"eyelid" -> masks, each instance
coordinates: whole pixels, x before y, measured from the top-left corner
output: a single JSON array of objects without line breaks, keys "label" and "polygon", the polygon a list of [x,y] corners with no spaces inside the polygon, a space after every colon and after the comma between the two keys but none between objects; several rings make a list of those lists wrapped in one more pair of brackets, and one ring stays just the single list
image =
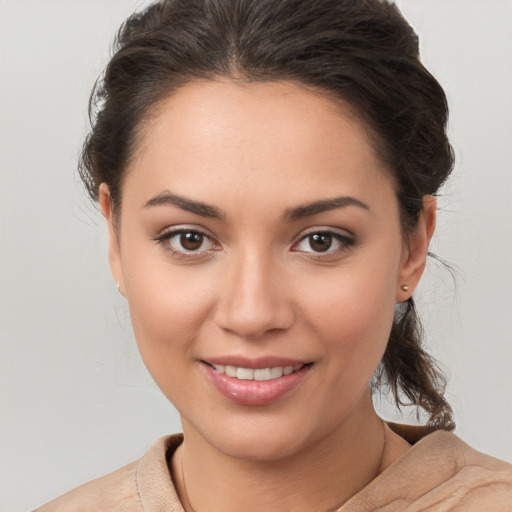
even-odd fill
[{"label": "eyelid", "polygon": [[197,232],[209,238],[214,240],[215,238],[210,232],[201,226],[197,225],[180,224],[180,225],[169,226],[160,231],[154,238],[156,240],[166,238],[170,235],[177,234],[185,232]]},{"label": "eyelid", "polygon": [[350,241],[355,244],[356,238],[349,230],[338,228],[325,226],[315,226],[300,232],[295,238],[297,240],[292,244],[295,245],[303,240],[309,236],[316,234],[328,234],[340,237],[344,240]]},{"label": "eyelid", "polygon": [[[193,225],[173,225],[165,228],[157,235],[152,239],[162,246],[164,250],[174,257],[186,259],[200,259],[209,256],[213,252],[220,250],[220,244],[214,236],[201,226]],[[164,243],[175,236],[183,233],[199,233],[210,241],[214,246],[214,248],[198,251],[194,251],[178,250],[168,246]]]},{"label": "eyelid", "polygon": [[[338,228],[322,226],[315,226],[301,232],[292,246],[292,251],[299,252],[309,258],[320,259],[324,259],[338,255],[342,252],[346,251],[356,244],[356,237],[347,230]],[[332,236],[336,241],[342,245],[340,248],[323,252],[308,251],[293,249],[296,247],[306,239],[315,234],[326,234]]]},{"label": "eyelid", "polygon": [[[157,235],[152,239],[162,245],[167,252],[174,256],[185,258],[201,258],[221,249],[220,244],[215,236],[201,226],[184,224],[182,225],[175,225],[166,227]],[[314,226],[303,231],[295,237],[295,241],[292,245],[291,250],[297,252],[308,255],[307,258],[324,259],[334,256],[351,248],[356,242],[356,237],[351,233],[345,229],[323,226]],[[170,247],[164,246],[164,242],[179,234],[195,232],[200,234],[209,240],[214,246],[214,248],[198,251],[177,250]],[[336,249],[323,252],[307,251],[294,249],[303,241],[310,236],[315,234],[327,234],[333,237],[342,246]]]}]

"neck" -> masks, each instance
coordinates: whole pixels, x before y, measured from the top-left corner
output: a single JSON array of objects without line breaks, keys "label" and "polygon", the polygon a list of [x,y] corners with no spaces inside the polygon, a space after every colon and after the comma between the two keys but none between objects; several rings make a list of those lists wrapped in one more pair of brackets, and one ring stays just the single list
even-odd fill
[{"label": "neck", "polygon": [[397,451],[396,440],[374,411],[370,401],[370,408],[363,408],[364,415],[358,410],[337,429],[297,453],[277,460],[258,461],[235,458],[220,452],[209,444],[202,436],[184,422],[185,441],[173,458],[172,466],[173,478],[181,501],[187,512],[222,510],[226,512],[243,510],[249,512],[264,510],[306,512],[313,510],[328,511],[340,506],[370,482],[407,448],[404,444]]}]

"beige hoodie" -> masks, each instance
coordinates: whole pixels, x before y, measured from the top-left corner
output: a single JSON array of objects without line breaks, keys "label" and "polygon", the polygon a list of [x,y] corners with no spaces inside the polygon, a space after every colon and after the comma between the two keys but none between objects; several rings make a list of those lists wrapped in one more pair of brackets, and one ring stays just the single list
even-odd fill
[{"label": "beige hoodie", "polygon": [[[426,429],[389,424],[390,427],[410,442],[416,443],[382,473],[337,510],[337,512],[410,512],[431,511],[436,512],[459,511],[497,512],[512,511],[512,465],[476,451],[452,433],[439,431],[425,435]],[[184,512],[170,477],[167,461],[182,442],[182,434],[160,438],[142,458],[114,472],[81,486],[40,508],[35,512]]]}]

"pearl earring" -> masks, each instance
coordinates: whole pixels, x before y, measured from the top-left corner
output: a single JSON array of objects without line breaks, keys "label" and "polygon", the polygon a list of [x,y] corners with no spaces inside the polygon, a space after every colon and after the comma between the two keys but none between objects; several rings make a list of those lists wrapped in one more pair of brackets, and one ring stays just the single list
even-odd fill
[{"label": "pearl earring", "polygon": [[406,284],[402,284],[400,288],[401,288],[402,291],[407,292],[409,291],[409,286]]}]

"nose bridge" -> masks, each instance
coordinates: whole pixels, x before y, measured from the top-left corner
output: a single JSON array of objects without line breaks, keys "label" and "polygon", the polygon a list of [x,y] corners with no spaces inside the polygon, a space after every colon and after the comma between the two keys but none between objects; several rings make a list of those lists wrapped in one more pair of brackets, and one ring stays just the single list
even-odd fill
[{"label": "nose bridge", "polygon": [[293,322],[293,312],[290,304],[286,297],[286,292],[279,278],[280,269],[275,259],[268,253],[253,248],[247,248],[241,253],[231,259],[227,265],[224,290],[217,311],[217,323],[221,328],[234,332],[245,338],[257,338],[271,330],[280,330],[288,328]]}]

